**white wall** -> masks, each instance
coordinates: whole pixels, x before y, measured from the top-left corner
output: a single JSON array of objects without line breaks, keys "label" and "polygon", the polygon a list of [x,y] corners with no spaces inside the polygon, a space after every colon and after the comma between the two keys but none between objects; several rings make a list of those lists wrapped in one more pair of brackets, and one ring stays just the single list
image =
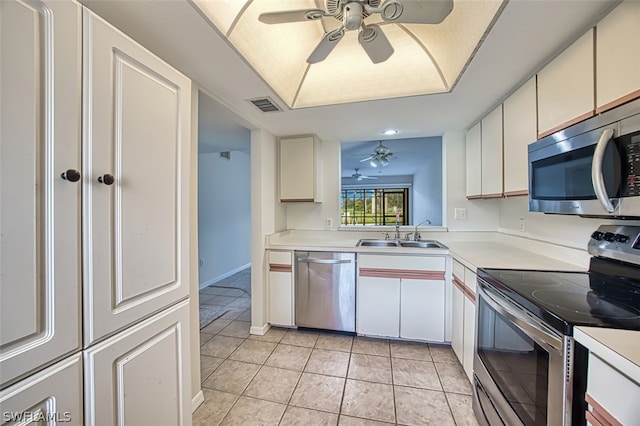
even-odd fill
[{"label": "white wall", "polygon": [[413,211],[412,224],[417,225],[426,219],[430,220],[432,225],[438,226],[442,225],[443,176],[442,172],[443,168],[442,143],[428,143],[429,151],[425,158],[423,166],[413,177]]},{"label": "white wall", "polygon": [[[443,225],[448,227],[449,231],[471,231],[475,230],[490,231],[497,231],[499,206],[496,200],[466,200],[466,172],[465,159],[466,155],[465,144],[466,133],[462,131],[448,131],[442,137],[445,160],[444,165],[445,169],[443,173],[446,178],[444,183],[445,191],[446,221]],[[467,210],[466,214],[467,218],[463,220],[454,219],[454,208],[463,208]]]},{"label": "white wall", "polygon": [[251,241],[252,307],[251,311],[252,319],[251,334],[263,334],[266,330],[267,321],[266,272],[265,263],[266,235],[286,229],[285,211],[283,205],[277,202],[277,149],[276,138],[267,132],[259,129],[251,131]]},{"label": "white wall", "polygon": [[[585,250],[591,234],[600,224],[615,224],[640,225],[640,221],[625,221],[590,218],[568,215],[552,215],[528,211],[528,196],[499,200],[499,226],[501,232],[507,233]],[[520,231],[520,218],[525,219],[525,233]]]},{"label": "white wall", "polygon": [[248,265],[251,261],[251,162],[250,155],[237,151],[232,151],[230,160],[220,159],[218,153],[199,153],[198,158],[198,212],[199,234],[198,240],[199,258],[205,263],[200,268],[200,286],[206,286],[234,273]]}]

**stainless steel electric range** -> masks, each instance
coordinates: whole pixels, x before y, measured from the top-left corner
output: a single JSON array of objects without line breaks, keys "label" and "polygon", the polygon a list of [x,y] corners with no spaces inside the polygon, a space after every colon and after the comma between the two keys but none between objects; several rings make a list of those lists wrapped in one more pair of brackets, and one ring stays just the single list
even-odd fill
[{"label": "stainless steel electric range", "polygon": [[592,235],[587,249],[592,256],[588,272],[488,269],[478,269],[476,351],[474,362],[474,410],[481,423],[492,425],[585,425],[584,413],[587,407],[584,399],[587,371],[587,350],[573,340],[573,328],[579,325],[627,329],[640,331],[640,227],[602,225]]}]

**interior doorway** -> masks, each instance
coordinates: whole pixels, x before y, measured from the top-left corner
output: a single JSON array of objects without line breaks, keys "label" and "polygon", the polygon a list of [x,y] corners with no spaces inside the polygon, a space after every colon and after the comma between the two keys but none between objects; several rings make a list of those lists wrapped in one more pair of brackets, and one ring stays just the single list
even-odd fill
[{"label": "interior doorway", "polygon": [[251,131],[241,124],[237,116],[203,92],[199,92],[198,109],[198,241],[200,308],[200,330],[219,318],[235,320],[241,317],[250,323],[250,311],[251,221],[251,168],[250,153]]}]

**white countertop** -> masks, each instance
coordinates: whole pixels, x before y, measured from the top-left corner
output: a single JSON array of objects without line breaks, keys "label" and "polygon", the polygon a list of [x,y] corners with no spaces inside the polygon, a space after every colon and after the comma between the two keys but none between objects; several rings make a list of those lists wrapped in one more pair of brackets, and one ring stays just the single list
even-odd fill
[{"label": "white countertop", "polygon": [[597,327],[588,327],[580,326],[574,328],[574,338],[593,353],[619,371],[634,381],[640,386],[640,332],[636,331],[603,328]]},{"label": "white countertop", "polygon": [[582,271],[587,269],[589,256],[586,252],[542,242],[491,232],[447,232],[441,229],[433,230],[422,230],[422,240],[436,240],[447,246],[448,250],[443,249],[356,247],[357,241],[362,238],[383,239],[380,231],[346,231],[286,231],[274,234],[267,238],[267,249],[321,251],[349,251],[361,253],[408,254],[449,254],[473,271],[481,267],[492,268]]}]

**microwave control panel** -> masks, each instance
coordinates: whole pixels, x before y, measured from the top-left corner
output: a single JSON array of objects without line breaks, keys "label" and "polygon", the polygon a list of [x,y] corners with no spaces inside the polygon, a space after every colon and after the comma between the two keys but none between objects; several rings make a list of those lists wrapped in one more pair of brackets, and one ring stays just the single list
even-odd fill
[{"label": "microwave control panel", "polygon": [[640,196],[640,131],[632,134],[620,137],[620,141],[623,145],[626,156],[627,175],[626,182],[627,188],[624,192],[626,197]]}]

